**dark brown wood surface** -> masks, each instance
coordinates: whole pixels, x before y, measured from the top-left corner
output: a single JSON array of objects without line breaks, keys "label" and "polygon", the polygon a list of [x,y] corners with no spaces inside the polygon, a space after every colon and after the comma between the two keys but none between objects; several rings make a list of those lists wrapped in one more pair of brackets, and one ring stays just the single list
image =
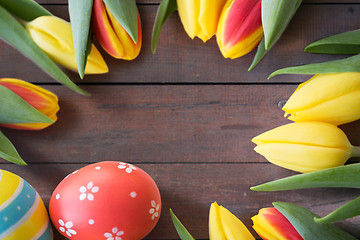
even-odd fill
[{"label": "dark brown wood surface", "polygon": [[[21,131],[1,129],[12,141],[29,166],[16,166],[0,159],[0,168],[16,173],[31,183],[38,191],[47,206],[54,187],[68,174],[90,163],[109,160],[130,162],[148,172],[158,184],[162,196],[163,210],[159,223],[147,239],[178,239],[167,209],[172,208],[196,239],[208,239],[208,212],[211,203],[215,201],[229,209],[251,229],[251,218],[261,208],[270,206],[273,201],[288,201],[305,207],[322,216],[360,195],[360,190],[348,189],[319,189],[266,193],[250,192],[250,186],[291,175],[295,173],[270,164],[253,150],[252,137],[265,131],[289,122],[283,116],[281,106],[300,83],[311,76],[301,75],[286,75],[267,80],[267,76],[273,71],[281,67],[340,58],[344,56],[316,55],[302,52],[305,46],[315,40],[341,32],[360,28],[360,1],[322,0],[308,0],[304,2],[280,41],[253,71],[247,72],[255,52],[239,59],[229,60],[222,58],[214,38],[204,45],[200,40],[190,40],[184,31],[177,15],[171,16],[163,29],[155,56],[150,52],[150,39],[152,26],[159,0],[142,0],[138,2],[142,21],[144,40],[140,57],[130,62],[112,59],[100,49],[111,70],[107,75],[87,76],[81,81],[75,73],[67,72],[71,78],[93,96],[89,97],[80,96],[60,85],[43,73],[32,63],[6,44],[0,41],[0,77],[16,77],[35,83],[56,93],[60,100],[59,121],[44,131]],[[58,16],[68,19],[66,0],[39,0],[45,7]],[[341,126],[353,145],[360,145],[360,121]],[[360,217],[338,223],[337,225],[360,239]],[[55,240],[65,239],[56,233]]]}]

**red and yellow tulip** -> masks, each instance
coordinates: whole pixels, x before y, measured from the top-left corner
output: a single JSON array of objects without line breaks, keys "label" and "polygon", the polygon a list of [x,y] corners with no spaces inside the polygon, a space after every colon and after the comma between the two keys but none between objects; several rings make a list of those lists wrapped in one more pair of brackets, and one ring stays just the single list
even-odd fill
[{"label": "red and yellow tulip", "polygon": [[260,209],[258,215],[252,216],[253,226],[254,229],[262,239],[267,240],[304,240],[301,236],[292,225],[285,216],[280,213],[277,209],[273,207],[266,208]]},{"label": "red and yellow tulip", "polygon": [[180,19],[185,30],[189,37],[193,39],[196,37],[200,38],[204,43],[208,40],[216,33],[218,21],[223,7],[226,1],[227,0],[218,0],[214,1],[206,0],[177,0],[177,6]]},{"label": "red and yellow tulip", "polygon": [[221,52],[225,58],[230,58],[232,59],[240,57],[252,51],[260,42],[263,36],[263,31],[261,17],[261,0],[227,0],[220,16],[217,31],[217,41]]},{"label": "red and yellow tulip", "polygon": [[108,52],[113,57],[118,59],[131,60],[135,59],[138,55],[140,51],[142,43],[141,21],[138,13],[138,39],[136,43],[135,43],[130,36],[117,20],[104,3],[103,0],[94,0],[93,5],[92,24],[92,28],[97,38],[104,50]]},{"label": "red and yellow tulip", "polygon": [[[2,78],[0,81],[0,85],[1,85],[9,89],[22,98],[33,107],[41,112],[55,122],[57,119],[56,115],[59,109],[58,100],[57,96],[50,92],[42,88],[35,85],[22,80],[9,78]],[[40,130],[45,128],[51,125],[52,123],[19,123],[17,124],[1,124],[1,126],[15,129],[32,130]]]}]

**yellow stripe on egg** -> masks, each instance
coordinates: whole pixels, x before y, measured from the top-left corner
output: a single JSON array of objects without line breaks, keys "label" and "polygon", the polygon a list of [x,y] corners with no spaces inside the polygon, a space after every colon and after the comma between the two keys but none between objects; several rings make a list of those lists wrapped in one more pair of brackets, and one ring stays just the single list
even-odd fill
[{"label": "yellow stripe on egg", "polygon": [[16,175],[6,171],[0,170],[2,174],[0,181],[0,187],[1,191],[0,198],[0,210],[4,208],[5,206],[6,205],[14,199],[15,195],[20,193],[22,186],[19,186],[19,184],[23,183],[22,179],[21,179]]},{"label": "yellow stripe on egg", "polygon": [[48,219],[47,212],[43,203],[39,195],[36,193],[36,199],[33,205],[22,219],[20,219],[16,226],[11,228],[13,232],[6,232],[0,236],[2,240],[25,239],[32,239],[38,232],[43,230],[45,224],[47,227]]}]

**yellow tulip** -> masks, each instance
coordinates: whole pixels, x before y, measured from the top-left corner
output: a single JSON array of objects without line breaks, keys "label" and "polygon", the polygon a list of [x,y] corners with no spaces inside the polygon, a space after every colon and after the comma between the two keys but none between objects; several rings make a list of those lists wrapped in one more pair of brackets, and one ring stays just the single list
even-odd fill
[{"label": "yellow tulip", "polygon": [[228,210],[222,206],[220,206],[215,202],[210,206],[209,221],[209,230],[210,240],[256,240],[249,231],[241,221]]},{"label": "yellow tulip", "polygon": [[326,74],[322,74],[316,75],[309,80],[299,85],[297,89],[289,99],[283,108],[285,112],[285,116],[290,115],[288,118],[296,122],[311,121],[315,121],[326,122],[338,125],[350,122],[355,120],[360,119],[360,73],[356,72],[357,73],[346,72],[348,73]]},{"label": "yellow tulip", "polygon": [[217,1],[209,0],[177,0],[178,12],[183,26],[186,32],[192,40],[196,37],[200,38],[204,43],[208,40],[216,33],[218,22],[221,12],[226,0],[215,0]]},{"label": "yellow tulip", "polygon": [[[26,29],[36,44],[55,62],[73,71],[77,72],[77,68],[71,27],[70,23],[64,20],[54,16],[41,16],[26,24]],[[88,56],[87,62],[85,70],[85,74],[93,74],[108,73],[108,67],[100,54],[94,45],[92,45],[90,54]]]},{"label": "yellow tulip", "polygon": [[331,124],[318,122],[304,122],[302,123],[294,123],[281,126],[266,132],[252,139],[253,142],[257,145],[254,150],[265,157],[269,161],[274,164],[285,168],[304,173],[343,165],[350,157],[359,155],[359,150],[355,147],[351,145],[343,131],[337,127]]}]

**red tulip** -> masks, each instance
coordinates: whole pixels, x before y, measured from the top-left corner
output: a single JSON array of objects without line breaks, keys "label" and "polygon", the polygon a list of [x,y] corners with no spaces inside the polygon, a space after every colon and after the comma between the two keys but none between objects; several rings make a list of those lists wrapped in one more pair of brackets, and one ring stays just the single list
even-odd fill
[{"label": "red tulip", "polygon": [[277,209],[273,207],[268,208],[264,208],[259,210],[259,214],[252,217],[253,227],[260,237],[265,240],[304,240],[288,220]]},{"label": "red tulip", "polygon": [[261,19],[261,0],[227,0],[226,4],[225,4],[220,17],[217,30],[217,40],[220,50],[225,58],[231,58],[231,59],[240,57],[248,53],[258,45],[263,36],[263,31]]},{"label": "red tulip", "polygon": [[131,60],[137,57],[140,51],[141,46],[142,42],[141,27],[141,23],[139,13],[138,16],[138,39],[136,44],[130,36],[126,31],[120,24],[106,6],[102,0],[94,0],[93,4],[92,23],[92,28],[98,40],[105,51],[112,56],[119,59]]},{"label": "red tulip", "polygon": [[[50,92],[42,88],[35,85],[22,80],[9,78],[2,78],[0,81],[0,85],[1,85],[9,89],[18,95],[25,100],[25,101],[48,117],[54,122],[58,119],[56,115],[59,109],[58,100],[57,96]],[[0,124],[1,126],[15,129],[32,130],[40,130],[45,128],[51,125],[53,123],[18,123],[16,124]]]}]

